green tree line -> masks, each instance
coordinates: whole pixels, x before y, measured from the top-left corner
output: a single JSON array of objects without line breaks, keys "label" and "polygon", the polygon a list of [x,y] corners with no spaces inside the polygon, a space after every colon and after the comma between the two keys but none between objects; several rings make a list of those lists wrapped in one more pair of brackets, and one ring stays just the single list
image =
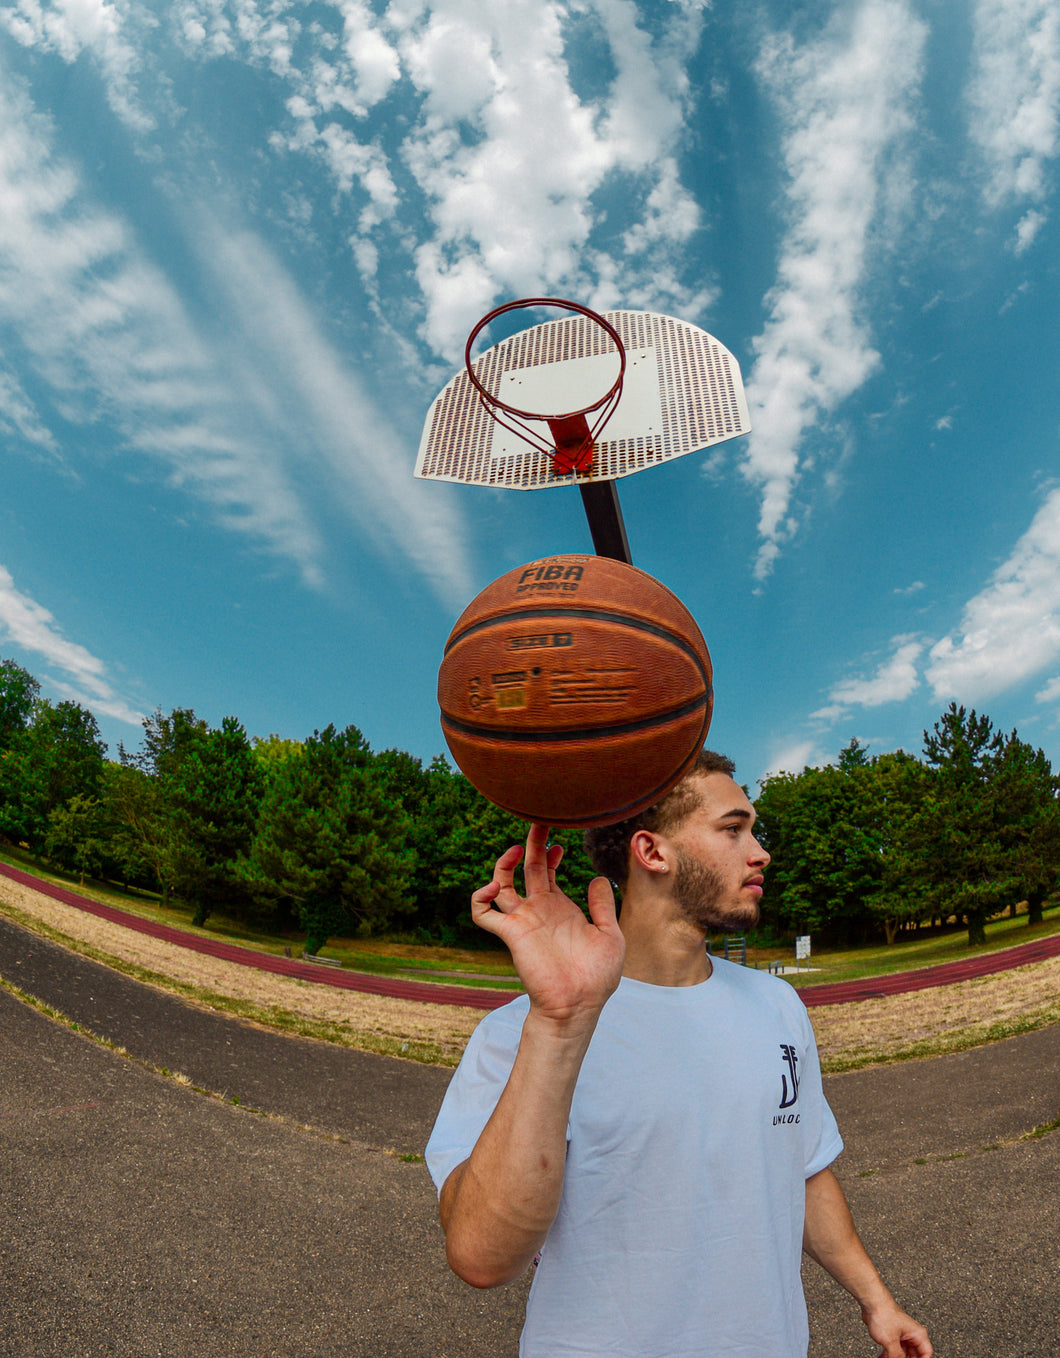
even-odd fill
[{"label": "green tree line", "polygon": [[763,843],[773,856],[763,913],[764,921],[782,932],[810,933],[853,944],[881,935],[892,943],[902,929],[956,918],[967,926],[970,945],[984,944],[986,920],[1026,902],[1030,925],[1042,922],[1044,903],[1060,882],[1060,783],[1044,753],[1011,734],[996,731],[989,717],[951,703],[930,732],[925,730],[922,759],[900,751],[869,757],[866,747],[852,740],[833,765],[773,776],[764,781],[756,804]]},{"label": "green tree line", "polygon": [[[316,731],[303,741],[250,738],[235,716],[213,728],[190,709],[158,710],[145,720],[140,748],[109,761],[94,715],[76,703],[41,700],[38,681],[11,660],[0,660],[0,836],[67,871],[153,891],[190,909],[200,927],[216,913],[269,930],[305,932],[307,952],[316,952],[329,938],[399,932],[442,942],[468,941],[478,934],[470,922],[469,897],[489,877],[498,854],[525,837],[525,824],[485,800],[441,755],[426,765],[402,750],[373,751],[357,727]],[[583,891],[592,874],[577,832],[555,831],[566,847],[565,872],[574,889]]]},{"label": "green tree line", "polygon": [[[498,853],[524,837],[525,824],[487,802],[441,755],[427,764],[399,749],[373,752],[358,728],[329,726],[300,741],[250,738],[234,716],[214,728],[189,709],[158,710],[144,721],[140,748],[109,761],[94,715],[75,702],[42,700],[38,680],[12,661],[0,659],[0,836],[69,871],[153,891],[188,908],[199,926],[217,914],[273,931],[303,931],[312,953],[331,937],[396,933],[451,943],[473,939],[468,897],[489,875]],[[854,944],[953,916],[967,924],[971,943],[982,943],[987,919],[1026,901],[1032,925],[1060,881],[1060,784],[1042,750],[995,730],[988,717],[952,704],[924,738],[922,758],[898,751],[874,756],[853,740],[832,765],[769,777],[756,800],[761,837],[773,858],[762,923],[776,934],[808,933]],[[592,874],[577,831],[557,831],[566,848],[564,875],[571,890],[582,894]]]}]

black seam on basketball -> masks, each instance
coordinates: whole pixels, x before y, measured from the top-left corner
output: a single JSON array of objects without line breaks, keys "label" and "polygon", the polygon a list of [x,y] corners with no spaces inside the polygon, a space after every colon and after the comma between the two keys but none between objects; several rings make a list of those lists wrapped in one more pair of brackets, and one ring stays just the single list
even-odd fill
[{"label": "black seam on basketball", "polygon": [[[607,824],[614,825],[660,800],[664,792],[677,785],[688,772],[705,741],[710,725],[710,712],[708,708],[695,748],[683,765],[676,779],[669,778],[656,785],[652,790],[608,813]],[[601,824],[598,814],[581,817],[547,818],[556,828],[591,828]],[[532,819],[522,810],[495,801],[495,804],[503,810],[523,820]]]},{"label": "black seam on basketball", "polygon": [[631,722],[610,725],[547,731],[498,729],[462,721],[443,711],[441,715],[442,725],[465,735],[485,737],[503,742],[557,743],[582,739],[602,739],[644,731],[691,714],[704,705],[709,706],[713,695],[713,688],[709,686],[701,696],[679,707]]},{"label": "black seam on basketball", "polygon": [[668,628],[612,610],[585,608],[544,607],[539,609],[521,610],[499,614],[467,626],[458,634],[451,636],[445,647],[443,657],[461,641],[477,632],[499,624],[545,618],[566,618],[610,622],[652,634],[671,643],[685,652],[693,659],[700,671],[706,678],[702,661],[696,650],[678,634]]}]

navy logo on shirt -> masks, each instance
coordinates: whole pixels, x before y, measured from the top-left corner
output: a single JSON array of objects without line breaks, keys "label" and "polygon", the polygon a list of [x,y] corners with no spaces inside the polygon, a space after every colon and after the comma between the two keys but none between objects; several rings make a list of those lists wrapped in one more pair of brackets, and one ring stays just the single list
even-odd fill
[{"label": "navy logo on shirt", "polygon": [[782,1081],[781,1100],[779,1106],[781,1113],[774,1117],[773,1126],[793,1124],[800,1121],[800,1114],[782,1111],[793,1108],[798,1101],[799,1085],[799,1075],[798,1071],[799,1057],[795,1046],[790,1044],[780,1044],[780,1049],[785,1069],[782,1073]]}]

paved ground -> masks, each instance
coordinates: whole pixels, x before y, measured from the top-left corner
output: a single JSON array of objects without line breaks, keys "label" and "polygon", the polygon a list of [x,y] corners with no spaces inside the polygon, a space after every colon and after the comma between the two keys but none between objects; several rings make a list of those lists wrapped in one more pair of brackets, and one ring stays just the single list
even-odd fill
[{"label": "paved ground", "polygon": [[[179,1072],[230,1100],[210,1099],[75,1034],[0,990],[0,1355],[24,1358],[201,1354],[229,1358],[499,1358],[515,1354],[524,1285],[480,1295],[458,1283],[445,1269],[432,1191],[423,1166],[393,1153],[420,1151],[449,1072],[268,1033],[157,992],[0,921],[0,975],[156,1066]],[[1060,1026],[975,1051],[829,1078],[825,1085],[849,1146],[837,1167],[871,1250],[904,1303],[931,1326],[940,1358],[1048,1358],[1060,1333],[1056,1207],[1060,1178],[1060,1131],[1028,1140],[1027,1132],[1060,1116]],[[807,1271],[815,1358],[867,1358],[873,1351],[848,1300],[810,1264]]]}]

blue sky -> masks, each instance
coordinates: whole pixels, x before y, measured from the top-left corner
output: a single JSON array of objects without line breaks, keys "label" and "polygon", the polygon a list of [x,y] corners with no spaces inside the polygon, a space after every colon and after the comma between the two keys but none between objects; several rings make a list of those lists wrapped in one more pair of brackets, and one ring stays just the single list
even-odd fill
[{"label": "blue sky", "polygon": [[23,0],[0,5],[0,650],[39,676],[45,697],[78,699],[94,711],[112,751],[138,745],[144,713],[186,705],[214,724],[234,713],[252,735],[300,738],[329,722],[358,725],[376,750],[396,746],[428,759],[444,748],[433,691],[442,645],[463,604],[503,570],[546,553],[592,550],[575,491],[504,492],[415,481],[411,471],[427,406],[458,366],[468,328],[492,305],[532,294],[677,315],[714,333],[741,362],[754,432],[620,483],[634,561],[670,586],[695,613],[716,662],[713,745],[735,756],[743,780],[830,759],[850,740],[911,751],[951,698],[979,709],[1060,760],[1060,286],[1056,210],[1060,115],[1060,11],[1052,0],[870,0],[810,5],[611,0],[336,0],[332,2]]}]

